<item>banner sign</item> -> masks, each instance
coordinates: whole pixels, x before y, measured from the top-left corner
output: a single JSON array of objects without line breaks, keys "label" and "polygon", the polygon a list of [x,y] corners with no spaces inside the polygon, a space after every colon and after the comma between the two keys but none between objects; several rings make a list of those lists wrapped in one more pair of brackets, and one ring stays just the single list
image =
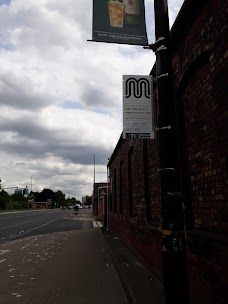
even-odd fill
[{"label": "banner sign", "polygon": [[92,37],[93,41],[125,44],[138,45],[148,45],[148,41],[147,37],[145,21],[145,11],[144,0],[93,0],[93,33]]},{"label": "banner sign", "polygon": [[123,78],[123,139],[130,138],[152,139],[154,138],[152,112],[153,80],[152,76],[140,76],[124,75]]}]

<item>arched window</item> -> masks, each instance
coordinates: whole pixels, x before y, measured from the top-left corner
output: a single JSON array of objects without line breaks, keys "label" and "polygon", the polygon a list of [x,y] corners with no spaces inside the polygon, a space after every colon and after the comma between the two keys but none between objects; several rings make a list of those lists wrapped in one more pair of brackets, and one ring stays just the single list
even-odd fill
[{"label": "arched window", "polygon": [[133,208],[132,191],[133,187],[132,182],[133,184],[132,173],[132,163],[133,151],[133,147],[131,147],[128,153],[128,195],[129,211],[129,216],[132,217],[133,215]]}]

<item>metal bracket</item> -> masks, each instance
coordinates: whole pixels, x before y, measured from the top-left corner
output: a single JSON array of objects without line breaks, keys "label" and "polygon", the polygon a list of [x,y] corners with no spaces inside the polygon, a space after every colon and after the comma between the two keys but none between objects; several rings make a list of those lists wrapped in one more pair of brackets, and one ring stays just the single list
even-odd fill
[{"label": "metal bracket", "polygon": [[154,82],[157,82],[157,80],[163,77],[167,77],[170,75],[167,73],[166,73],[159,75],[159,76],[154,78]]},{"label": "metal bracket", "polygon": [[161,46],[154,50],[155,54],[156,54],[161,51],[166,50],[167,50],[167,47],[165,45],[161,45]]},{"label": "metal bracket", "polygon": [[155,131],[156,132],[157,132],[161,130],[170,129],[171,129],[171,126],[166,126],[168,127],[164,127],[158,128],[156,126]]},{"label": "metal bracket", "polygon": [[153,51],[154,45],[155,44],[150,44],[147,46],[143,46],[143,49],[152,49]]},{"label": "metal bracket", "polygon": [[160,168],[162,169],[157,169],[157,173],[158,172],[169,170],[174,171],[174,168]]},{"label": "metal bracket", "polygon": [[[166,40],[166,38],[164,37],[159,37],[155,42],[154,44],[150,44],[147,46],[142,47],[145,49],[150,49],[154,51],[155,52],[157,52],[159,48],[157,48],[157,45],[162,41]],[[165,47],[164,45],[163,47]]]}]

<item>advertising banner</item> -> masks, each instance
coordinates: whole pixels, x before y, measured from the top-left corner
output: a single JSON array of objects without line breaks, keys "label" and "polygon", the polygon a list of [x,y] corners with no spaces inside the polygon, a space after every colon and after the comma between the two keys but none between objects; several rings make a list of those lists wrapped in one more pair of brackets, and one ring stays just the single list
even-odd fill
[{"label": "advertising banner", "polygon": [[144,46],[148,44],[145,21],[145,11],[144,0],[93,0],[93,30],[92,41],[126,44],[136,45],[140,45]]},{"label": "advertising banner", "polygon": [[153,114],[152,110],[153,92],[153,80],[152,76],[124,75],[123,78],[123,139],[129,138],[154,139],[153,124]]}]

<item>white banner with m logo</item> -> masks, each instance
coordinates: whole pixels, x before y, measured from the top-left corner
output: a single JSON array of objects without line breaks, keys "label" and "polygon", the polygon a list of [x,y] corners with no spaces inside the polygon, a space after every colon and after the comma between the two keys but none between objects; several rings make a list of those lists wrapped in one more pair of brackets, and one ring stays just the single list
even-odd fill
[{"label": "white banner with m logo", "polygon": [[135,138],[152,139],[154,138],[153,125],[153,114],[152,110],[153,92],[153,80],[152,76],[128,75],[124,75],[123,78],[123,138]]}]

